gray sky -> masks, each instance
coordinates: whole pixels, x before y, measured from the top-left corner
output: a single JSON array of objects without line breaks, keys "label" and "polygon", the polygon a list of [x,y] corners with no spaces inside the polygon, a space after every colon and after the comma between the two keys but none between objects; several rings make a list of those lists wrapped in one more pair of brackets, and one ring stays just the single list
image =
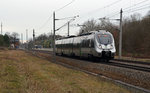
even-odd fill
[{"label": "gray sky", "polygon": [[[23,33],[25,38],[26,29],[28,29],[30,39],[32,36],[32,29],[34,28],[36,32],[36,36],[37,36],[43,33],[47,33],[51,32],[52,26],[52,19],[51,14],[52,16],[53,11],[57,10],[62,7],[71,2],[73,0],[0,0],[0,20],[3,24],[3,34],[6,32],[16,32],[20,34]],[[129,11],[124,13],[124,16],[129,16],[134,13],[140,13],[144,16],[149,9],[150,11],[150,0],[74,0],[71,4],[64,8],[58,11],[56,11],[56,18],[61,18],[70,17],[78,15],[81,16],[75,20],[72,24],[81,24],[85,21],[92,18],[96,19],[109,15],[108,17],[113,15],[116,11],[118,15],[116,15],[111,18],[119,18],[119,12],[122,7],[124,12],[125,7],[126,9],[127,7],[126,11]],[[79,27],[71,27],[70,30],[70,34],[74,34],[78,33]],[[57,34],[63,35],[67,35],[67,27],[62,28]],[[67,22],[67,20],[63,20],[61,21],[57,21],[56,24],[56,28],[60,27],[62,25]],[[139,9],[144,8],[144,9],[136,11],[133,11],[139,8]]]}]

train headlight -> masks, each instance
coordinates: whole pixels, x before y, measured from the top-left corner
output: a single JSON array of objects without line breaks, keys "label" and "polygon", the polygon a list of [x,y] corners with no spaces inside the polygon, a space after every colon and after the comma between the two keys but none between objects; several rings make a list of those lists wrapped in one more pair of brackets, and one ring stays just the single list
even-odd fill
[{"label": "train headlight", "polygon": [[102,46],[100,45],[99,44],[99,48],[102,49]]},{"label": "train headlight", "polygon": [[113,49],[113,45],[111,43],[110,48],[111,49]]}]

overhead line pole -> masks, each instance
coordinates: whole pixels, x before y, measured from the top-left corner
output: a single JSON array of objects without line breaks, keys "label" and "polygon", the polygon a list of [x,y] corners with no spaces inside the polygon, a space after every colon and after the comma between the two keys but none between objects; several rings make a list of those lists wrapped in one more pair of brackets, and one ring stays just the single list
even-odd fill
[{"label": "overhead line pole", "polygon": [[3,26],[1,21],[1,36],[2,34],[2,26]]},{"label": "overhead line pole", "polygon": [[121,59],[122,55],[122,14],[123,12],[121,8],[120,13],[120,29],[119,36],[120,34],[119,39],[119,59]]},{"label": "overhead line pole", "polygon": [[21,33],[21,41],[23,45],[23,33]]},{"label": "overhead line pole", "polygon": [[23,34],[21,32],[20,37],[21,35],[20,40],[20,47],[23,48],[22,46],[23,44]]},{"label": "overhead line pole", "polygon": [[68,37],[69,35],[69,30],[70,22],[68,22]]},{"label": "overhead line pole", "polygon": [[35,30],[33,28],[33,49],[35,45]]},{"label": "overhead line pole", "polygon": [[26,38],[27,48],[28,50],[28,29],[26,29]]},{"label": "overhead line pole", "polygon": [[28,29],[26,29],[26,42],[28,42]]},{"label": "overhead line pole", "polygon": [[56,55],[55,50],[55,19],[56,21],[55,16],[55,10],[53,13],[53,57],[55,62],[56,58],[56,56],[55,53]]}]

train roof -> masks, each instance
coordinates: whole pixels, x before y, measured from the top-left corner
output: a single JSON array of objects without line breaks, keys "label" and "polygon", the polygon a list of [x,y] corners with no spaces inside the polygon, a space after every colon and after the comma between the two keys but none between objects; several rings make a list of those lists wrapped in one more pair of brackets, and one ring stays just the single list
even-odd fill
[{"label": "train roof", "polygon": [[58,38],[55,40],[67,39],[68,38],[77,37],[74,35],[72,35],[70,36]]},{"label": "train roof", "polygon": [[99,30],[97,31],[92,31],[83,33],[77,36],[73,35],[66,37],[62,37],[55,40],[59,40],[64,39],[75,37],[77,37],[84,36],[92,34],[99,34],[97,33],[103,34],[107,34],[105,33],[110,34],[112,34],[108,31],[104,30]]},{"label": "train roof", "polygon": [[109,33],[110,35],[110,32],[105,30],[97,30],[99,31],[94,31],[86,32],[78,36],[81,36],[93,34],[102,33],[102,34]]}]

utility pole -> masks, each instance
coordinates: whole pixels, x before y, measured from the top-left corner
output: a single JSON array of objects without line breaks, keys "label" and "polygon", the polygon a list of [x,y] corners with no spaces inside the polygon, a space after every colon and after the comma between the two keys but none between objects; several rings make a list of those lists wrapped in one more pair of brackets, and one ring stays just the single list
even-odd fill
[{"label": "utility pole", "polygon": [[21,32],[21,41],[23,45],[23,34]]},{"label": "utility pole", "polygon": [[68,37],[69,35],[69,30],[70,22],[68,22]]},{"label": "utility pole", "polygon": [[28,29],[26,29],[26,38],[27,48],[28,50]]},{"label": "utility pole", "polygon": [[53,53],[54,61],[56,61],[55,48],[55,10],[53,13]]},{"label": "utility pole", "polygon": [[33,28],[33,49],[35,45],[35,30]]},{"label": "utility pole", "polygon": [[51,36],[50,40],[51,38],[51,43],[50,47],[53,48],[53,30],[51,30]]},{"label": "utility pole", "polygon": [[123,12],[121,8],[120,13],[120,31],[119,36],[120,34],[119,45],[119,59],[121,59],[122,55],[122,14]]},{"label": "utility pole", "polygon": [[1,21],[1,36],[2,34],[2,26],[3,26]]},{"label": "utility pole", "polygon": [[28,42],[28,29],[26,29],[26,42]]},{"label": "utility pole", "polygon": [[23,48],[23,34],[21,32],[20,37],[21,35],[20,40],[20,48]]}]

